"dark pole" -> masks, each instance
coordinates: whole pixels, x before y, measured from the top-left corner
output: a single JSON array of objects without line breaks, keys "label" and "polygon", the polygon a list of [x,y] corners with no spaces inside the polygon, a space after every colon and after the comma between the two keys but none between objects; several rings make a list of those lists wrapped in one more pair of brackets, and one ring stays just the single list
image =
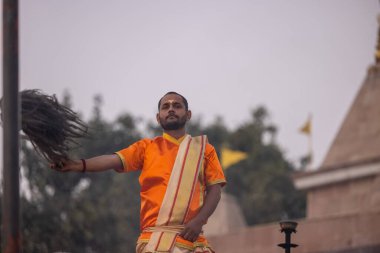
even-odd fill
[{"label": "dark pole", "polygon": [[2,252],[7,253],[18,253],[21,251],[20,240],[20,230],[19,226],[20,214],[19,208],[20,204],[19,189],[19,109],[18,95],[19,75],[18,69],[19,65],[18,46],[18,0],[3,0],[3,90],[2,109],[3,131],[3,182],[2,229]]},{"label": "dark pole", "polygon": [[285,231],[285,245],[289,246],[285,248],[285,253],[290,253],[291,248],[289,247],[291,243],[291,235],[290,235],[291,233]]},{"label": "dark pole", "polygon": [[291,248],[299,246],[296,244],[292,244],[291,241],[291,234],[296,232],[297,223],[293,221],[281,221],[280,224],[281,229],[280,231],[284,233],[285,233],[285,243],[278,244],[278,246],[284,248],[285,252],[286,253],[291,253]]}]

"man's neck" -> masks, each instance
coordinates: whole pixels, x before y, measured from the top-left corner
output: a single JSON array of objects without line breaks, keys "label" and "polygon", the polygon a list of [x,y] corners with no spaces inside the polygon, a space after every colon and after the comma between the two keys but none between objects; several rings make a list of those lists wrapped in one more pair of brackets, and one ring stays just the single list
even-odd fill
[{"label": "man's neck", "polygon": [[181,129],[177,130],[164,130],[164,134],[165,133],[171,136],[176,139],[178,139],[184,136],[186,133],[185,129]]}]

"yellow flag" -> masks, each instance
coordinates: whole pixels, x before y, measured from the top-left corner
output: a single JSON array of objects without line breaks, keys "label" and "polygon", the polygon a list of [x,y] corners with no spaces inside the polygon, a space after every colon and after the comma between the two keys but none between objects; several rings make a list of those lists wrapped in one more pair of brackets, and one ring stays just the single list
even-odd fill
[{"label": "yellow flag", "polygon": [[244,152],[233,150],[223,147],[221,151],[221,163],[223,168],[226,169],[232,165],[237,163],[242,160],[246,159],[248,155]]},{"label": "yellow flag", "polygon": [[311,134],[312,127],[311,122],[311,117],[309,117],[307,121],[306,120],[305,124],[298,130],[302,133],[309,135]]}]

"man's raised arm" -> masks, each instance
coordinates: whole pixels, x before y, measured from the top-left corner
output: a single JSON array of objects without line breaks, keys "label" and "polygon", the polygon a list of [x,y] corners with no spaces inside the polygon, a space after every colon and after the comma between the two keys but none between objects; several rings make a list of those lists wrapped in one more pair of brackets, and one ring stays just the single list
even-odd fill
[{"label": "man's raised arm", "polygon": [[123,165],[121,160],[118,155],[114,154],[108,155],[102,155],[87,159],[75,160],[69,160],[61,164],[51,164],[50,167],[55,170],[62,172],[74,171],[79,172],[97,172],[114,169],[117,170],[123,170]]}]

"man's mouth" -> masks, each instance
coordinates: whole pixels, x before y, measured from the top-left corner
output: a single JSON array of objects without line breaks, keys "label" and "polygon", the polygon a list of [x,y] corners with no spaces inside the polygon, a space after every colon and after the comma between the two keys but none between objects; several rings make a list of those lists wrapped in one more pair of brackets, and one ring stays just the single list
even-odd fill
[{"label": "man's mouth", "polygon": [[167,119],[178,119],[178,116],[174,115],[170,115],[165,118]]}]

